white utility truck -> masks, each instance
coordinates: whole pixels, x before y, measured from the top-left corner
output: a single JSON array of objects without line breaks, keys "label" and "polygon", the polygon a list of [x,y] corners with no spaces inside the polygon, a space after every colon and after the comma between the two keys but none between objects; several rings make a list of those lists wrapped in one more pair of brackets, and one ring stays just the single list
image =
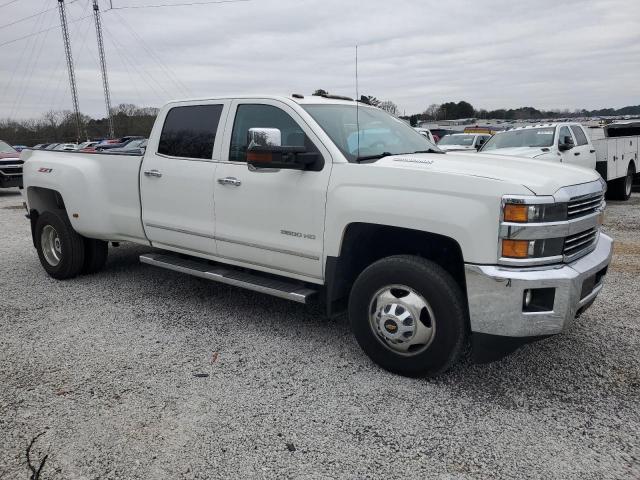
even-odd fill
[{"label": "white utility truck", "polygon": [[445,154],[412,128],[379,109],[344,98],[294,95],[290,97],[252,96],[171,102],[159,112],[144,156],[31,150],[24,152],[24,194],[35,247],[44,269],[54,278],[63,279],[98,271],[105,265],[108,242],[130,241],[159,249],[140,256],[143,263],[300,302],[321,301],[330,317],[347,310],[352,329],[363,350],[382,367],[404,375],[436,375],[455,363],[469,339],[480,360],[527,340],[558,333],[591,304],[602,288],[612,250],[612,240],[600,231],[605,184],[595,171],[526,159],[505,160],[492,155]]},{"label": "white utility truck", "polygon": [[640,125],[621,125],[613,124],[605,128],[605,138],[592,141],[581,124],[570,123],[554,123],[516,128],[508,131],[496,133],[481,149],[483,153],[499,155],[520,156],[575,165],[597,170],[608,183],[608,198],[618,200],[627,200],[631,195],[633,179],[637,171],[640,139]]}]

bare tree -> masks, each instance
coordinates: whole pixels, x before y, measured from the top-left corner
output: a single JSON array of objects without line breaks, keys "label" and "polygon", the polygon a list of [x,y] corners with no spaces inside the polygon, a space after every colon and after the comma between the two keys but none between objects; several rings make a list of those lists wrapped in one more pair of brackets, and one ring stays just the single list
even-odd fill
[{"label": "bare tree", "polygon": [[436,119],[438,112],[440,108],[440,105],[435,103],[429,105],[424,112],[424,115],[431,119]]},{"label": "bare tree", "polygon": [[398,114],[398,108],[396,104],[389,100],[387,100],[380,102],[381,103],[377,106],[381,109],[392,115],[397,116]]}]

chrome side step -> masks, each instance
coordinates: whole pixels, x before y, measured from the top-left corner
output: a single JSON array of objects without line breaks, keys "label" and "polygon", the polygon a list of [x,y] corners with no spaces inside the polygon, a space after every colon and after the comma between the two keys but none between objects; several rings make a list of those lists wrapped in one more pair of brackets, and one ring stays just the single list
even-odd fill
[{"label": "chrome side step", "polygon": [[187,259],[174,255],[154,253],[140,255],[140,261],[143,263],[183,273],[218,282],[240,287],[305,304],[316,291],[293,281],[275,279],[255,273],[249,273],[221,265],[212,265],[203,260],[195,259]]}]

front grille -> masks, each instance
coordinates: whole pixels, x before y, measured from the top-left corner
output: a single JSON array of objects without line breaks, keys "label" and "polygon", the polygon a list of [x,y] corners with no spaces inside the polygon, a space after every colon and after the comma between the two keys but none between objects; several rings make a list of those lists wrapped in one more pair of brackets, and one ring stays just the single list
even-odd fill
[{"label": "front grille", "polygon": [[16,158],[14,159],[4,159],[0,160],[0,173],[6,176],[17,176],[22,175],[23,164],[23,160]]},{"label": "front grille", "polygon": [[591,228],[591,229],[575,234],[569,236],[565,238],[563,253],[566,259],[570,260],[579,256],[590,248],[597,241],[598,233],[598,228],[596,227]]},{"label": "front grille", "polygon": [[573,219],[588,215],[597,211],[602,204],[604,195],[601,191],[591,195],[573,199],[568,202],[567,209],[567,215],[568,219]]}]

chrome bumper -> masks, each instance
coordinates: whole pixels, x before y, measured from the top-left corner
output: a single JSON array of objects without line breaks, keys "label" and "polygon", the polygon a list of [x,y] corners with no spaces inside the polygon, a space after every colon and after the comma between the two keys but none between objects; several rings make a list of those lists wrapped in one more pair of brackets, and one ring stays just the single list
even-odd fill
[{"label": "chrome bumper", "polygon": [[[560,332],[580,313],[590,305],[602,288],[605,274],[611,259],[613,241],[607,235],[600,233],[596,248],[589,254],[569,264],[542,267],[522,268],[465,264],[466,281],[471,328],[473,332],[504,336],[519,337],[555,334]],[[525,311],[524,298],[526,289],[554,289],[555,293],[550,307],[544,311]]]}]

